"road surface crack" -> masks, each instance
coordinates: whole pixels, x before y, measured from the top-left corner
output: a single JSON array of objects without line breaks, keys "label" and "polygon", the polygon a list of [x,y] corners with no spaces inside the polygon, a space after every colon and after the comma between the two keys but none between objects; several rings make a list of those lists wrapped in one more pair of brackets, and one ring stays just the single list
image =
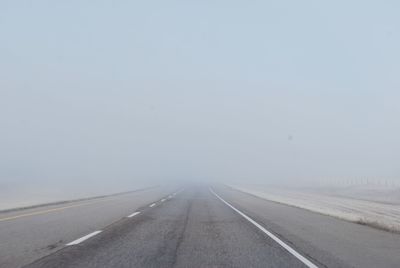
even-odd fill
[{"label": "road surface crack", "polygon": [[171,267],[175,267],[177,261],[178,255],[179,250],[182,243],[185,237],[185,235],[188,223],[192,208],[193,199],[190,199],[186,212],[186,215],[183,224],[184,225],[182,231],[179,236],[177,240],[176,248],[175,249],[172,263]]}]

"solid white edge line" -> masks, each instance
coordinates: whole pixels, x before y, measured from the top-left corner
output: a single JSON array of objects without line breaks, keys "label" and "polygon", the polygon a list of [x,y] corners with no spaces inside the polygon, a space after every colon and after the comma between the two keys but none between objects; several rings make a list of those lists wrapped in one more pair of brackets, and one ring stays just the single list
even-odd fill
[{"label": "solid white edge line", "polygon": [[141,213],[139,212],[135,212],[130,215],[126,217],[130,218],[133,217]]},{"label": "solid white edge line", "polygon": [[161,199],[161,202],[163,202],[167,199]]},{"label": "solid white edge line", "polygon": [[153,207],[157,204],[154,203],[150,205],[149,206],[149,207]]},{"label": "solid white edge line", "polygon": [[75,240],[67,244],[66,245],[66,246],[70,246],[79,244],[88,239],[102,232],[100,229],[99,231],[95,231],[78,239]]},{"label": "solid white edge line", "polygon": [[276,236],[267,230],[262,226],[248,216],[237,209],[223,199],[210,188],[209,187],[210,192],[214,194],[215,196],[232,209],[246,219],[251,223],[257,227],[276,242],[294,256],[307,266],[307,267],[312,268],[318,268],[318,266],[317,266],[310,261],[284,242]]},{"label": "solid white edge line", "polygon": [[172,197],[172,195],[169,195],[168,198],[171,199]]}]

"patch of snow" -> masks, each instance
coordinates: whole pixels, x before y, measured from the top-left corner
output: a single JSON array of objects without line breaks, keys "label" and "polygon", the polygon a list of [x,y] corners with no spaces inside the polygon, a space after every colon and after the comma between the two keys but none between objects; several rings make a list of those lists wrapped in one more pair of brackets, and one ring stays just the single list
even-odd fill
[{"label": "patch of snow", "polygon": [[[306,189],[298,188],[285,188],[271,187],[264,185],[228,185],[236,189],[268,200],[293,206],[350,221],[368,225],[382,229],[393,231],[400,232],[400,205],[396,202],[400,189],[380,189],[376,188],[356,189],[316,189],[310,188]],[[392,203],[386,203],[382,202],[381,194],[387,197],[385,201],[389,201]]]},{"label": "patch of snow", "polygon": [[35,186],[29,185],[18,185],[18,187],[10,187],[4,188],[0,187],[0,211],[18,208],[22,208],[27,207],[57,202],[74,200],[108,195],[125,192],[137,190],[154,186],[154,184],[143,184],[131,185],[128,187],[112,187],[111,185],[103,186],[100,185],[96,186],[81,185],[77,184],[78,185],[39,185]]}]

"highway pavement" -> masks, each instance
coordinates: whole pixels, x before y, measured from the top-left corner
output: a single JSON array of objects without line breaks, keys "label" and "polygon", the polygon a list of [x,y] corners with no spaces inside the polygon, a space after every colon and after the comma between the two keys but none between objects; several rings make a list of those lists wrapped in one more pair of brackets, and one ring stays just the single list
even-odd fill
[{"label": "highway pavement", "polygon": [[84,235],[107,226],[134,212],[141,207],[145,206],[149,203],[159,199],[173,191],[176,188],[158,187],[146,189],[118,195],[66,203],[13,211],[5,213],[0,213],[0,267],[9,268],[20,267],[42,257],[52,253],[62,248],[68,243]]},{"label": "highway pavement", "polygon": [[[156,188],[120,196],[113,196],[118,200],[96,199],[94,204],[76,203],[80,206],[54,210],[48,207],[33,211],[19,211],[7,216],[8,220],[0,213],[0,267],[193,267],[400,267],[400,235],[382,231],[296,208],[264,200],[224,186],[209,186],[197,185],[178,190],[174,189]],[[48,211],[38,214],[33,214],[44,209]]]}]

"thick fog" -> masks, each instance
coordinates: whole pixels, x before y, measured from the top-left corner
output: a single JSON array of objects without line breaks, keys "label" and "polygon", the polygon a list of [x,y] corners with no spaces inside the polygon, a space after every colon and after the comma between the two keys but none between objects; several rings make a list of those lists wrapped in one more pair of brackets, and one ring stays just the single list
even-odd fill
[{"label": "thick fog", "polygon": [[365,178],[395,180],[399,178],[400,141],[400,77],[400,4],[396,1],[103,1],[10,1],[0,1],[0,186],[3,190],[30,187],[67,190],[72,185],[89,188],[100,187],[112,191],[169,181],[186,180],[274,183],[294,183]]}]

